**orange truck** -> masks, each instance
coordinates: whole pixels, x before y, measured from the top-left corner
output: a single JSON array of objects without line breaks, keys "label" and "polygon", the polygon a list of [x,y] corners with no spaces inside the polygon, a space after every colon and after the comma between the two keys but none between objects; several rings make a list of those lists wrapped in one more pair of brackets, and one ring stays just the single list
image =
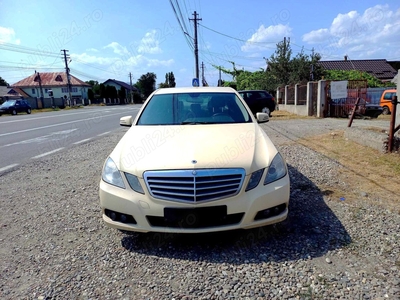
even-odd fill
[{"label": "orange truck", "polygon": [[396,89],[388,89],[383,92],[380,98],[380,106],[381,106],[383,110],[382,114],[387,115],[387,114],[391,114],[392,108],[392,97],[396,95]]}]

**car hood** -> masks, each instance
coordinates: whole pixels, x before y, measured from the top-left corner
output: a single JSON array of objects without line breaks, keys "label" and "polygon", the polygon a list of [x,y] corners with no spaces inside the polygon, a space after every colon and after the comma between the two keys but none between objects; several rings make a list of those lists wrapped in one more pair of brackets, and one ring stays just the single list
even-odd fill
[{"label": "car hood", "polygon": [[278,151],[265,133],[257,123],[244,123],[242,124],[190,125],[160,126],[132,126],[118,144],[110,156],[121,171],[127,172],[142,177],[145,170],[158,170],[216,168],[244,168],[247,174],[268,166]]}]

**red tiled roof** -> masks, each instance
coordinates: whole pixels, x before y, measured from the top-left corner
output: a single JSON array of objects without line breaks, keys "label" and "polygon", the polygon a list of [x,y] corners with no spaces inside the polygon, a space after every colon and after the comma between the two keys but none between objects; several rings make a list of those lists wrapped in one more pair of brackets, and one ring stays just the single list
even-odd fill
[{"label": "red tiled roof", "polygon": [[[47,72],[39,73],[41,72],[32,75],[11,85],[11,87],[39,87],[39,74],[42,86],[43,87],[66,86],[68,82],[67,77],[65,72],[52,72],[54,73]],[[71,86],[85,86],[90,87],[90,85],[75,77],[70,75]]]},{"label": "red tiled roof", "polygon": [[385,59],[367,60],[354,60],[346,59],[348,60],[326,61],[320,61],[318,62],[321,66],[327,70],[357,70],[367,72],[372,75],[379,79],[383,80],[388,79],[393,79],[397,72]]}]

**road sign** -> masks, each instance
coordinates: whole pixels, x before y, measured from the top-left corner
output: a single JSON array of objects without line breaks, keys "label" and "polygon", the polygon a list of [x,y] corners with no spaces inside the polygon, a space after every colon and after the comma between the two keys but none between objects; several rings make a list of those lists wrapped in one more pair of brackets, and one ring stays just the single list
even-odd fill
[{"label": "road sign", "polygon": [[197,78],[193,78],[192,82],[192,86],[197,87],[199,86],[199,79]]}]

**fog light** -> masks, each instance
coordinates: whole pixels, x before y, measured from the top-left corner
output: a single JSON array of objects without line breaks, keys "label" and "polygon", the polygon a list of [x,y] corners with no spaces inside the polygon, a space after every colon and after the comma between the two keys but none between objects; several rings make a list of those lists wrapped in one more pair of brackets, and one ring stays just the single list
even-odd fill
[{"label": "fog light", "polygon": [[120,220],[122,223],[126,223],[128,218],[127,217],[126,215],[122,214],[121,213]]},{"label": "fog light", "polygon": [[111,212],[110,214],[110,218],[114,221],[116,221],[117,217],[117,216],[115,212]]}]

